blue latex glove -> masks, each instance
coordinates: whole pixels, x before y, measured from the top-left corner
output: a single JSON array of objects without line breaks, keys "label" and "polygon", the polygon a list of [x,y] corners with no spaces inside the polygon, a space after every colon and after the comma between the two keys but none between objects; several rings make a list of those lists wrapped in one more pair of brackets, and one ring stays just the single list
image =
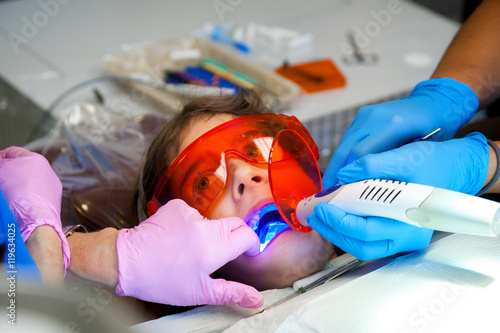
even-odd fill
[{"label": "blue latex glove", "polygon": [[455,80],[444,78],[437,78],[421,82],[414,88],[409,97],[376,105],[371,105],[361,108],[353,122],[345,132],[339,145],[335,152],[323,178],[324,187],[327,188],[337,184],[337,172],[348,163],[371,153],[377,153],[389,150],[403,145],[416,138],[424,136],[438,128],[442,129],[439,133],[433,136],[431,140],[438,141],[453,138],[460,127],[472,118],[478,106],[478,98],[470,87]]},{"label": "blue latex glove", "polygon": [[396,220],[377,217],[371,217],[365,218],[354,215],[348,214],[336,206],[326,203],[320,203],[314,207],[314,213],[308,217],[308,222],[311,227],[329,241],[343,250],[361,260],[371,260],[389,256],[397,253],[417,250],[425,248],[429,244],[434,230],[423,228],[419,228]]},{"label": "blue latex glove", "polygon": [[340,170],[337,175],[340,183],[350,183],[365,179],[388,179],[433,186],[473,195],[479,192],[485,183],[489,164],[489,148],[486,138],[481,134],[476,132],[470,134],[463,138],[440,142],[424,141],[412,143],[390,151],[377,154],[371,154],[351,163]]},{"label": "blue latex glove", "polygon": [[[475,195],[482,187],[486,178],[489,160],[489,149],[485,137],[479,133],[473,133],[464,138],[441,142],[418,142],[406,145],[394,150],[377,154],[370,154],[342,168],[338,173],[339,181],[343,183],[349,183],[365,179],[380,178],[423,184],[452,190]],[[390,219],[374,217],[364,218],[346,213],[334,205],[324,204],[319,204],[308,218],[310,226],[328,240],[342,249],[360,259],[365,260],[380,258],[402,252],[423,249],[429,244],[433,231]]]}]

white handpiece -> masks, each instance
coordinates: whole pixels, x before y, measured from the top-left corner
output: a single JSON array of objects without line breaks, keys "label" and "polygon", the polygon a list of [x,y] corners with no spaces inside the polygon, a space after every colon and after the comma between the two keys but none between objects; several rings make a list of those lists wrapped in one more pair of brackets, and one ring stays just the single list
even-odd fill
[{"label": "white handpiece", "polygon": [[307,216],[313,212],[315,205],[321,202],[327,202],[337,206],[348,213],[365,217],[374,216],[390,218],[416,226],[437,230],[455,233],[497,237],[500,232],[500,203],[474,196],[430,186],[381,179],[363,181],[334,187],[318,193],[299,202],[296,209],[296,215],[301,224],[307,226]]}]

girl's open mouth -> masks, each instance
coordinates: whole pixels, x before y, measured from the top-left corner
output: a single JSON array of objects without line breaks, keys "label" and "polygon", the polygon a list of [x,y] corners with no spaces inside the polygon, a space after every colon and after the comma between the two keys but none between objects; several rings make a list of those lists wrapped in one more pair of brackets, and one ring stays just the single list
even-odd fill
[{"label": "girl's open mouth", "polygon": [[255,211],[246,219],[246,223],[256,232],[259,237],[261,245],[260,248],[260,253],[264,250],[270,242],[275,237],[282,231],[290,228],[280,215],[276,205],[274,204],[266,204],[261,208]]}]

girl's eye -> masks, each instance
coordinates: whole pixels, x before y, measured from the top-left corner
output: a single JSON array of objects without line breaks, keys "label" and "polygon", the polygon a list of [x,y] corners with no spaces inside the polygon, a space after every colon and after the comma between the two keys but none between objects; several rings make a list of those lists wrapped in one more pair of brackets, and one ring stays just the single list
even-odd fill
[{"label": "girl's eye", "polygon": [[202,191],[206,190],[210,184],[208,177],[201,177],[201,178],[197,180],[196,186],[197,190]]},{"label": "girl's eye", "polygon": [[248,146],[245,150],[245,153],[248,157],[255,158],[259,156],[259,151],[256,147],[252,146]]}]

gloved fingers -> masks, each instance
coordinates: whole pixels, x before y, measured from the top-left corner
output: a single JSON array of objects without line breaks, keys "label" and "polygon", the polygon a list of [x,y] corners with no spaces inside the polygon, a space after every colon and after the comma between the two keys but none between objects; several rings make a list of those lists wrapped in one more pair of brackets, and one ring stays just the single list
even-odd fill
[{"label": "gloved fingers", "polygon": [[0,151],[0,159],[11,159],[19,157],[26,156],[36,155],[36,153],[31,152],[25,149],[25,148],[14,146],[12,146]]},{"label": "gloved fingers", "polygon": [[423,249],[428,246],[431,240],[434,230],[425,228],[421,228],[412,226],[408,226],[411,228],[406,230],[407,232],[401,234],[399,239],[396,240],[394,248],[394,253],[403,252],[414,251]]},{"label": "gloved fingers", "polygon": [[352,147],[369,135],[369,132],[360,129],[364,128],[365,122],[370,115],[370,111],[373,106],[365,106],[359,110],[355,118],[343,135],[338,146],[335,151],[327,168],[322,179],[324,187],[327,188],[338,184],[338,180],[336,175],[338,170],[345,166],[348,162]]},{"label": "gloved fingers", "polygon": [[213,221],[214,222],[223,224],[222,229],[226,224],[226,228],[229,228],[229,240],[227,256],[225,259],[225,263],[234,259],[243,253],[250,256],[255,256],[259,254],[260,244],[259,238],[255,232],[249,227],[246,224],[242,219],[235,217],[231,217]]},{"label": "gloved fingers", "polygon": [[208,304],[223,305],[235,305],[237,304],[242,307],[249,308],[260,308],[263,304],[263,296],[253,287],[240,283],[231,281],[227,281],[223,279],[209,279],[206,286],[208,294]]},{"label": "gloved fingers", "polygon": [[450,140],[442,142],[432,142],[428,141],[411,143],[389,151],[377,154],[370,154],[344,167],[336,173],[340,183],[350,183],[365,179],[389,179],[438,187],[471,194],[477,193],[484,183],[486,178],[487,164],[489,160],[489,150],[486,141],[482,142],[482,135],[478,133],[477,137]]},{"label": "gloved fingers", "polygon": [[[345,132],[342,139],[352,136],[355,132],[362,128],[366,128],[366,123],[370,123],[369,118],[371,117],[373,108],[377,106],[377,104],[372,104],[374,105],[367,105],[360,108],[357,113],[354,119]],[[366,133],[363,134],[366,135]]]},{"label": "gloved fingers", "polygon": [[384,153],[367,155],[345,166],[337,172],[337,176],[340,182],[346,184],[355,182],[366,179],[381,179],[404,180],[400,178],[406,173],[404,169],[404,162],[400,156],[391,152],[386,152]]},{"label": "gloved fingers", "polygon": [[[366,258],[369,252],[371,258],[377,256],[390,255],[404,251],[412,251],[421,249],[426,247],[429,243],[433,234],[433,230],[414,226],[397,220],[379,217],[373,217],[363,218],[358,216],[347,214],[336,206],[323,203],[321,203],[315,207],[315,213],[308,217],[311,227],[328,239],[325,235],[330,235],[330,239],[337,234],[336,241],[346,247],[365,246],[368,252],[362,255]],[[358,241],[365,242],[360,244]]]},{"label": "gloved fingers", "polygon": [[46,197],[50,193],[57,198],[62,194],[62,186],[61,182],[53,170],[46,158],[40,154],[31,152],[23,148],[15,147],[11,147],[2,151],[3,156],[0,160],[1,175],[0,180],[3,184],[2,188],[8,192],[12,192],[21,193],[25,194],[22,189],[29,189],[29,193],[35,192]]},{"label": "gloved fingers", "polygon": [[386,128],[376,133],[373,133],[365,137],[353,146],[351,150],[347,164],[348,165],[352,162],[357,160],[370,154],[380,153],[385,152],[403,145],[409,141],[413,139],[412,134],[405,133],[402,135],[396,135],[390,128]]},{"label": "gloved fingers", "polygon": [[324,187],[328,188],[332,186],[337,185],[338,181],[337,175],[338,171],[346,165],[349,159],[352,147],[358,142],[369,134],[365,134],[362,138],[361,133],[355,133],[349,136],[344,135],[344,136],[332,157],[330,162],[326,170],[322,179]]},{"label": "gloved fingers", "polygon": [[333,230],[343,235],[368,242],[373,241],[392,239],[396,239],[400,238],[402,234],[410,233],[415,229],[421,229],[418,227],[412,226],[406,223],[387,218],[379,217],[362,217],[349,214],[342,210],[336,206],[325,203],[320,203],[314,209],[315,215]]},{"label": "gloved fingers", "polygon": [[348,156],[348,152],[347,154],[343,154],[337,149],[334,154],[329,163],[326,169],[322,178],[322,181],[324,188],[329,188],[338,184],[337,174],[340,169],[345,166]]},{"label": "gloved fingers", "polygon": [[[428,174],[421,175],[424,165],[432,167],[436,162],[435,154],[437,147],[435,142],[415,142],[392,150],[376,154],[370,154],[359,159],[339,170],[337,176],[342,183],[350,183],[365,179],[387,179],[418,183],[423,184],[436,186],[439,184],[430,184],[426,183],[426,179],[430,178]],[[450,170],[446,170],[448,175]]]},{"label": "gloved fingers", "polygon": [[369,260],[381,258],[395,253],[390,253],[391,249],[393,251],[392,241],[386,239],[374,241],[366,241],[347,236],[337,232],[314,214],[311,214],[308,218],[309,225],[326,239],[344,251],[352,255],[361,260]]},{"label": "gloved fingers", "polygon": [[[414,129],[407,131],[403,131],[402,135],[399,135],[395,132],[401,132],[402,125],[398,125],[398,117],[390,117],[390,114],[382,112],[385,107],[385,103],[381,105],[374,105],[366,106],[360,109],[355,119],[344,134],[337,148],[325,173],[323,180],[325,187],[330,187],[337,184],[339,180],[337,173],[343,167],[369,154],[383,152],[399,146],[409,141],[414,138]],[[384,118],[395,119],[382,130],[370,128],[367,124],[371,120],[385,123]],[[371,119],[374,113],[381,116]],[[387,107],[395,107],[387,105]]]},{"label": "gloved fingers", "polygon": [[202,220],[206,220],[197,210],[190,206],[184,201],[180,199],[174,199],[169,201],[164,205],[160,207],[156,213],[148,219],[143,222],[149,221],[159,225],[176,224],[180,222],[176,219],[171,217],[182,217],[183,223],[189,222],[193,222]]},{"label": "gloved fingers", "polygon": [[[347,213],[336,206],[325,203],[320,203],[314,207],[314,212],[313,216],[317,217],[318,221],[322,221],[323,224],[327,226],[329,231],[334,231],[340,234],[364,241],[380,240],[381,238],[369,233],[370,227],[366,218],[353,215]],[[388,239],[384,235],[381,239]],[[315,230],[317,231],[321,234],[320,230]]]}]

